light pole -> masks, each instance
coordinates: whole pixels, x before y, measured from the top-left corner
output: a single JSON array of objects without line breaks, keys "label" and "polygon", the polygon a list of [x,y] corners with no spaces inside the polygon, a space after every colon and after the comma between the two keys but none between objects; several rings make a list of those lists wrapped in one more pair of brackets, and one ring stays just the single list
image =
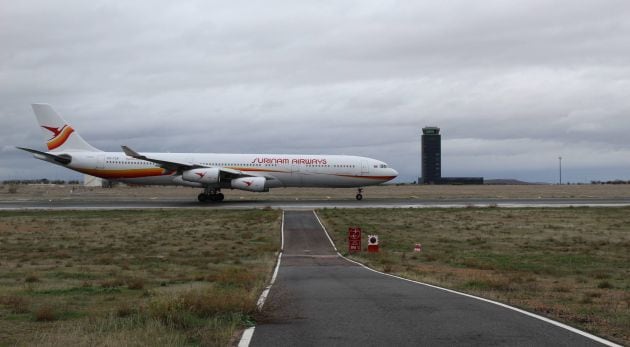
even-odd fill
[{"label": "light pole", "polygon": [[559,184],[562,185],[562,157],[560,156],[558,157],[559,163]]}]

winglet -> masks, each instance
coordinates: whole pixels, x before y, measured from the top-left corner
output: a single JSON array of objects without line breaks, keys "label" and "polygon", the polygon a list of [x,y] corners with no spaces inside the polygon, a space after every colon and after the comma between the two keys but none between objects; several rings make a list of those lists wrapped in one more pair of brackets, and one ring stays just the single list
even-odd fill
[{"label": "winglet", "polygon": [[128,146],[122,145],[121,147],[124,153],[128,156],[136,158],[138,157],[142,157],[141,155],[130,148]]},{"label": "winglet", "polygon": [[181,166],[187,166],[182,164],[173,162],[150,158],[137,152],[125,145],[121,145],[123,152],[128,156],[133,158],[147,161],[152,162],[157,164],[163,168],[170,170],[179,170]]}]

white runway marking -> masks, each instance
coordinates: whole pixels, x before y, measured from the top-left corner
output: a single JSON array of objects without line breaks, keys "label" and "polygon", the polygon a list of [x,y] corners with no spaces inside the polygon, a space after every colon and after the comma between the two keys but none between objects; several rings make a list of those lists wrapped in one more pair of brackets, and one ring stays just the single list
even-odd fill
[{"label": "white runway marking", "polygon": [[[257,302],[257,306],[258,310],[262,310],[271,288],[276,280],[280,265],[284,247],[284,210],[282,214],[281,229],[281,248],[277,259],[277,263],[273,273],[272,277],[268,286],[264,289],[259,298]],[[238,347],[248,347],[251,342],[255,329],[255,326],[247,328],[244,332],[239,342]]]}]

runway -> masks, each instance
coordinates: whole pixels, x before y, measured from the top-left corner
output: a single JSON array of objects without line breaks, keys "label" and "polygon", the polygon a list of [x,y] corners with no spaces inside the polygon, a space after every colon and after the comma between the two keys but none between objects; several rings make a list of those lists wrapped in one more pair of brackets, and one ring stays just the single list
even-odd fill
[{"label": "runway", "polygon": [[406,345],[449,345],[596,346],[601,344],[587,337],[504,307],[476,299],[381,274],[349,262],[337,255],[313,211],[286,211],[284,229],[284,253],[281,258],[277,280],[271,291],[263,312],[267,318],[255,328],[250,346],[305,345],[355,346]]},{"label": "runway", "polygon": [[578,198],[514,199],[435,199],[367,198],[361,201],[346,199],[296,200],[227,200],[220,203],[200,203],[194,200],[177,198],[169,199],[133,199],[127,198],[115,199],[109,198],[101,200],[90,198],[63,198],[46,200],[42,199],[0,200],[0,210],[38,209],[43,210],[138,209],[162,209],[185,208],[226,209],[247,209],[264,208],[287,209],[353,208],[459,208],[476,206],[481,207],[567,207],[571,206],[578,207],[582,206],[597,207],[630,206],[630,198],[608,198],[604,199],[592,198],[588,199]]}]

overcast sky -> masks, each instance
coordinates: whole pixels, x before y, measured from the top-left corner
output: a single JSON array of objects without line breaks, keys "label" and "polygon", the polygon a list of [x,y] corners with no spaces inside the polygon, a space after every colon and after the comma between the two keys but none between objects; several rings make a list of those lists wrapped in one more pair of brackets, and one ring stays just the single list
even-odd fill
[{"label": "overcast sky", "polygon": [[558,155],[563,157],[564,180],[630,179],[630,1],[531,1],[296,1],[21,1],[0,0],[0,179],[81,177],[71,171],[42,162],[14,149],[15,145],[44,149],[44,139],[29,106],[34,102],[51,103],[94,147],[117,152],[123,143],[139,151],[271,153],[354,154],[384,160],[400,172],[400,181],[412,181],[418,178],[420,129],[431,124],[442,128],[443,176],[479,176],[553,182],[558,178]]}]

